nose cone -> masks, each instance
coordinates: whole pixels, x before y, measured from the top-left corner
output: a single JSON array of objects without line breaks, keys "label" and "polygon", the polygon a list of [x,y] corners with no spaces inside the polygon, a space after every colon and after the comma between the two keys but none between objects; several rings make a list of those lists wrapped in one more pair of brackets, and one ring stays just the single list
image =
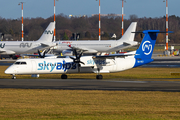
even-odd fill
[{"label": "nose cone", "polygon": [[11,67],[10,67],[5,70],[5,74],[13,74],[13,69],[12,71]]}]

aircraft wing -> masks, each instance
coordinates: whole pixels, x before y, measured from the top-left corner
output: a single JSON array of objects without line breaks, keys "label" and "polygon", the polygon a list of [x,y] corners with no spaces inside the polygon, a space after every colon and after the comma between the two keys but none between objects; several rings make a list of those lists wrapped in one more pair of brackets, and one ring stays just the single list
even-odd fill
[{"label": "aircraft wing", "polygon": [[99,51],[92,49],[91,49],[80,47],[68,45],[71,49],[78,51],[76,52],[80,52],[93,53],[97,53]]},{"label": "aircraft wing", "polygon": [[15,52],[10,50],[8,50],[0,49],[0,54],[15,54]]},{"label": "aircraft wing", "polygon": [[[43,58],[57,58],[57,56],[53,54],[45,54],[45,57]],[[37,54],[22,54],[22,56],[37,57],[39,57],[39,55]],[[43,56],[43,55],[42,54],[42,56]]]},{"label": "aircraft wing", "polygon": [[93,56],[93,58],[108,58],[121,57],[123,58],[129,56],[134,56],[135,55],[135,51],[127,53],[113,54],[100,56]]}]

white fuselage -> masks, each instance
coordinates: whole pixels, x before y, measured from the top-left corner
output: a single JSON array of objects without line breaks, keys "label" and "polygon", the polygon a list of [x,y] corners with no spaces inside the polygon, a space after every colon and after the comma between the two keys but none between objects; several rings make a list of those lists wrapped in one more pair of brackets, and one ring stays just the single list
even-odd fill
[{"label": "white fuselage", "polygon": [[40,43],[41,42],[33,41],[1,41],[0,44],[0,54],[19,54],[30,53],[37,52],[37,50],[45,49],[45,47],[42,47]]},{"label": "white fuselage", "polygon": [[[59,41],[55,43],[58,43],[58,46],[54,47],[54,51],[57,52],[62,52],[63,50],[72,49],[68,46],[71,45],[73,47],[82,49],[83,50],[87,50],[83,53],[89,53],[106,52],[113,52],[118,51],[118,50],[127,48],[132,46],[137,45],[137,42],[133,41],[129,41],[117,40],[118,41],[114,40],[100,40],[102,41],[94,40],[80,41],[82,40],[78,41]],[[131,43],[131,45],[126,45],[122,43],[127,42]]]},{"label": "white fuselage", "polygon": [[5,72],[7,74],[50,74],[56,74],[75,73],[79,73],[77,72],[84,73],[98,73],[98,68],[100,69],[99,73],[107,73],[123,71],[129,69],[133,67],[135,63],[135,58],[131,56],[124,58],[106,59],[93,59],[92,56],[83,56],[82,58],[81,56],[81,61],[85,63],[85,65],[81,64],[80,71],[78,71],[78,68],[76,64],[73,68],[73,60],[69,58],[64,58],[46,59],[23,59],[17,60],[15,64],[11,65]]}]

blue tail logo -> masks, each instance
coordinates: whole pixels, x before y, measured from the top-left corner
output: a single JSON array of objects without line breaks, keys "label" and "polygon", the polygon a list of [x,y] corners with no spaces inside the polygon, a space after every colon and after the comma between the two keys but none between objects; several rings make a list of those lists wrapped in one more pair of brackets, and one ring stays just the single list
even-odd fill
[{"label": "blue tail logo", "polygon": [[152,51],[152,45],[150,41],[145,41],[142,46],[142,52],[143,50],[145,55],[149,55]]}]

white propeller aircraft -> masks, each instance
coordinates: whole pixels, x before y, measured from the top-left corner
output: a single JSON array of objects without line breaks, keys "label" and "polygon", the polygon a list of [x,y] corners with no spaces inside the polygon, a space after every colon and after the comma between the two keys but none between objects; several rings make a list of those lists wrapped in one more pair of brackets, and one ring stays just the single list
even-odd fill
[{"label": "white propeller aircraft", "polygon": [[116,54],[105,56],[107,55],[101,56],[86,56],[76,55],[75,57],[65,58],[54,58],[50,59],[46,58],[42,59],[43,58],[35,59],[20,59],[15,62],[15,63],[5,70],[6,75],[7,74],[11,74],[12,75],[12,79],[16,79],[15,75],[20,74],[30,74],[34,76],[38,76],[40,74],[62,74],[61,78],[63,79],[67,79],[67,73],[79,73],[77,72],[84,73],[97,73],[96,79],[101,79],[104,77],[99,73],[105,73],[118,72],[122,71],[136,67],[149,63],[153,61],[153,59],[151,59],[156,40],[157,36],[160,31],[158,30],[146,30],[146,31],[141,32],[145,34],[145,35],[139,47],[136,51],[125,54]]},{"label": "white propeller aircraft", "polygon": [[106,52],[114,52],[123,49],[133,46],[138,45],[138,42],[134,41],[134,39],[135,33],[131,33],[136,31],[137,22],[132,22],[130,26],[128,28],[123,36],[118,40],[100,40],[102,41],[94,40],[90,40],[68,41],[59,41],[55,42],[58,43],[58,46],[55,46],[53,50],[55,52],[61,53],[62,51],[62,55],[66,56],[70,56],[74,55],[74,50],[76,50],[79,54],[84,53],[96,53],[101,52],[99,53]]},{"label": "white propeller aircraft", "polygon": [[47,28],[39,39],[40,40],[34,41],[0,41],[0,54],[4,55],[5,54],[12,55],[17,54],[21,54],[32,53],[36,52],[40,50],[43,50],[48,48],[53,47],[57,44],[56,43],[52,43],[53,34],[54,30],[55,24],[54,22],[51,22]]}]

